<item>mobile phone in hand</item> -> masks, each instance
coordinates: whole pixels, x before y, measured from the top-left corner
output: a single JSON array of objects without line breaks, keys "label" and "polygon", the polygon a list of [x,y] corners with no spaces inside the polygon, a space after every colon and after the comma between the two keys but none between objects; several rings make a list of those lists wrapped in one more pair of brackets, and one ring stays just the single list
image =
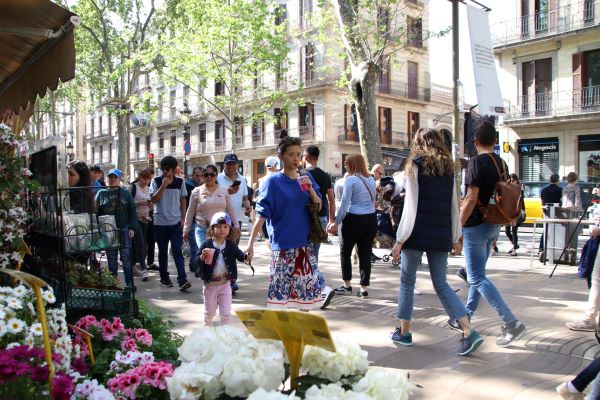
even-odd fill
[{"label": "mobile phone in hand", "polygon": [[241,181],[236,179],[231,185],[231,187],[236,187],[240,186],[241,182]]}]

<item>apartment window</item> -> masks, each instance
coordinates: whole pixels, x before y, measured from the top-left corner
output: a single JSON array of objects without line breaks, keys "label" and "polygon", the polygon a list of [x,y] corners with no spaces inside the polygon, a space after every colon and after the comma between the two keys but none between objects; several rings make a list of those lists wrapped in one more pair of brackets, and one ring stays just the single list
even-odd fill
[{"label": "apartment window", "polygon": [[234,120],[235,131],[236,137],[236,144],[242,144],[244,141],[244,124],[243,117],[235,117]]},{"label": "apartment window", "polygon": [[275,25],[279,26],[287,23],[287,5],[283,4],[281,4],[277,6],[275,21]]},{"label": "apartment window", "polygon": [[170,114],[170,118],[175,118],[177,113],[176,106],[176,90],[172,90],[170,91],[169,100]]},{"label": "apartment window", "polygon": [[573,95],[574,107],[580,108],[595,107],[600,105],[600,49],[596,50],[573,54]]},{"label": "apartment window", "polygon": [[391,108],[383,107],[378,107],[378,117],[379,131],[381,144],[392,144],[392,121],[391,112],[392,112]]},{"label": "apartment window", "polygon": [[595,0],[585,0],[584,3],[584,21],[587,22],[593,22],[595,18]]},{"label": "apartment window", "polygon": [[545,115],[550,112],[551,102],[551,85],[552,77],[551,58],[548,58],[522,63],[522,110],[523,114],[535,113],[535,115]]},{"label": "apartment window", "polygon": [[100,135],[103,135],[104,134],[103,129],[103,115],[100,115],[99,118],[99,129]]},{"label": "apartment window", "polygon": [[221,150],[224,148],[225,130],[225,123],[224,119],[219,120],[215,121],[215,150]]},{"label": "apartment window", "polygon": [[159,134],[159,153],[162,154],[164,153],[164,133],[162,132],[160,133]]},{"label": "apartment window", "polygon": [[170,135],[170,147],[171,147],[170,151],[172,155],[176,153],[177,141],[177,139],[176,130],[171,130]]},{"label": "apartment window", "polygon": [[102,163],[103,163],[103,145],[100,145],[99,148],[99,162]]},{"label": "apartment window", "polygon": [[412,47],[421,48],[423,47],[422,30],[422,18],[415,18],[407,16],[407,45]]},{"label": "apartment window", "polygon": [[359,132],[358,131],[358,123],[356,110],[356,106],[353,104],[349,105],[345,105],[344,110],[344,121],[345,139],[352,141],[358,141]]},{"label": "apartment window", "polygon": [[187,85],[183,87],[183,101],[185,104],[189,104],[189,95],[190,89]]},{"label": "apartment window", "polygon": [[285,89],[286,84],[286,80],[285,71],[282,63],[281,64],[280,62],[276,68],[275,76],[276,80],[276,89]]},{"label": "apartment window", "polygon": [[202,123],[198,125],[198,132],[199,150],[203,153],[206,149],[206,123]]},{"label": "apartment window", "polygon": [[91,147],[91,164],[94,164],[95,162],[95,148],[93,147]]},{"label": "apartment window", "polygon": [[94,135],[95,131],[95,119],[93,116],[90,120],[90,124],[91,134],[90,136]]},{"label": "apartment window", "polygon": [[407,129],[409,145],[412,143],[412,139],[420,127],[420,116],[418,112],[416,112],[408,111],[407,116]]},{"label": "apartment window", "polygon": [[310,85],[314,77],[314,71],[315,67],[314,63],[315,59],[315,51],[313,43],[308,43],[304,48],[304,53],[302,61],[302,65],[304,66],[303,77],[304,82]]},{"label": "apartment window", "polygon": [[146,153],[150,153],[151,149],[151,136],[149,135],[145,137],[145,145]]},{"label": "apartment window", "polygon": [[223,82],[216,81],[215,84],[215,96],[224,96],[224,86]]},{"label": "apartment window", "polygon": [[157,121],[161,123],[163,116],[163,107],[164,99],[163,88],[159,88],[158,90],[157,105]]},{"label": "apartment window", "polygon": [[381,56],[379,63],[380,72],[379,79],[379,89],[380,93],[391,94],[391,78],[390,80],[391,72],[391,68],[388,56]]},{"label": "apartment window", "polygon": [[315,120],[314,111],[314,105],[312,102],[308,102],[303,106],[299,106],[299,136],[302,137],[307,136],[311,136],[314,131],[314,124]]},{"label": "apartment window", "polygon": [[299,0],[299,24],[301,29],[308,29],[312,26],[310,20],[313,10],[313,0]]},{"label": "apartment window", "polygon": [[137,158],[137,156],[140,151],[140,139],[139,137],[135,137],[134,144],[134,151]]},{"label": "apartment window", "polygon": [[409,61],[407,64],[407,94],[408,98],[413,99],[418,99],[418,64],[414,62]]},{"label": "apartment window", "polygon": [[252,124],[252,140],[253,144],[258,145],[262,145],[263,143],[263,135],[265,128],[265,122],[264,118],[259,118],[261,119],[254,120]]},{"label": "apartment window", "polygon": [[282,130],[287,130],[288,128],[288,115],[287,111],[284,110],[279,108],[275,108],[274,111],[275,122],[274,125],[275,137],[278,138]]},{"label": "apartment window", "polygon": [[380,34],[384,37],[386,37],[389,33],[389,28],[390,23],[389,12],[388,8],[384,7],[380,7],[378,8],[377,17],[377,27]]},{"label": "apartment window", "polygon": [[109,147],[108,160],[109,163],[112,163],[112,157],[113,159],[112,154],[112,143],[109,143]]}]

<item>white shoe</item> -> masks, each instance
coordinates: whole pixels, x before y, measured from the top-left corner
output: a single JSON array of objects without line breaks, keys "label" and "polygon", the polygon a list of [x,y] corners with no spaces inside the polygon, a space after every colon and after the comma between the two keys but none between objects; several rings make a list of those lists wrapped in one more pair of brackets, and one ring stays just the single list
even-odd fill
[{"label": "white shoe", "polygon": [[574,393],[570,392],[567,386],[567,382],[565,382],[560,385],[556,387],[556,392],[561,395],[562,398],[566,400],[575,400],[584,399],[585,394],[581,393]]},{"label": "white shoe", "polygon": [[142,281],[148,281],[149,279],[148,272],[147,270],[143,270],[142,273]]},{"label": "white shoe", "polygon": [[320,308],[325,309],[330,303],[335,294],[335,292],[331,287],[327,286],[322,290],[322,295],[323,303]]},{"label": "white shoe", "polygon": [[134,278],[135,277],[142,277],[143,275],[143,273],[138,263],[137,263],[133,266],[132,270]]}]

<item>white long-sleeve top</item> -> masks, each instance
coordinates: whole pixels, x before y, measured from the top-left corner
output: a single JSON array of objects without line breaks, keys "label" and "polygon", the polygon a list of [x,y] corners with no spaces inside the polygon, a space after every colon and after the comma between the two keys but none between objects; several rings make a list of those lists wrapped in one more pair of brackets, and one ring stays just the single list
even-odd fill
[{"label": "white long-sleeve top", "polygon": [[[397,242],[404,243],[411,236],[416,218],[419,194],[419,188],[417,175],[418,171],[413,165],[407,165],[405,171],[405,201],[402,216],[397,230],[396,239]],[[457,198],[456,189],[456,184],[455,180],[453,184],[451,213],[452,227],[452,239],[453,243],[457,243],[462,234],[462,228],[460,224],[460,215]]]}]

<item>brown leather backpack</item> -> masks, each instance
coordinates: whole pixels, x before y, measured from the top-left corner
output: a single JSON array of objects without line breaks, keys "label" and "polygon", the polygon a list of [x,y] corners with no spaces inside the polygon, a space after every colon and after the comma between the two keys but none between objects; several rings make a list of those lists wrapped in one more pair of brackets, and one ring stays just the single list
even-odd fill
[{"label": "brown leather backpack", "polygon": [[499,180],[496,184],[488,205],[483,206],[478,199],[479,210],[482,214],[484,221],[491,224],[504,225],[512,224],[520,215],[522,210],[521,187],[519,184],[508,182],[508,174],[502,161],[502,173],[500,170],[494,156],[488,153],[499,175]]}]

